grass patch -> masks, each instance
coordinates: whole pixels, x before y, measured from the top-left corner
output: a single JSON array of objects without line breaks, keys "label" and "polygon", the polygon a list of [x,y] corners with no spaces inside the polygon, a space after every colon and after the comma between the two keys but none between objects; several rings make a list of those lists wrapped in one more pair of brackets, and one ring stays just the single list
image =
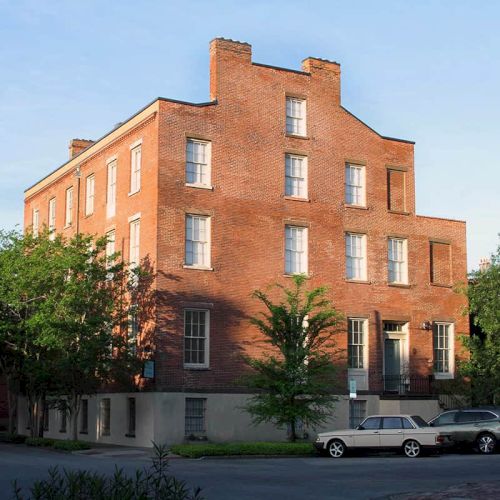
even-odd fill
[{"label": "grass patch", "polygon": [[30,437],[25,439],[25,444],[29,446],[40,447],[51,447],[54,445],[55,441],[54,439],[38,437],[34,437],[32,438]]},{"label": "grass patch", "polygon": [[89,443],[82,441],[63,440],[55,441],[52,447],[57,450],[72,451],[87,450],[91,448],[91,446]]},{"label": "grass patch", "polygon": [[239,443],[215,444],[189,444],[175,445],[171,446],[171,452],[184,457],[195,458],[199,458],[205,456],[227,456],[250,455],[295,455],[299,456],[310,455],[314,455],[315,451],[311,443],[294,443],[272,442],[243,442]]},{"label": "grass patch", "polygon": [[24,443],[27,438],[27,436],[14,433],[15,434],[11,434],[4,432],[6,433],[0,433],[0,442],[4,442],[14,444],[20,444]]}]

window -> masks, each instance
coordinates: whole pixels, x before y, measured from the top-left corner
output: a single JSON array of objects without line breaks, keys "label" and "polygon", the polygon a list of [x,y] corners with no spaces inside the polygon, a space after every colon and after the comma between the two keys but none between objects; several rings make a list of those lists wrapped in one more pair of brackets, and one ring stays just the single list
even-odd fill
[{"label": "window", "polygon": [[137,351],[137,342],[139,331],[138,313],[136,304],[130,306],[129,311],[128,317],[127,340],[128,346],[131,354],[135,355]]},{"label": "window", "polygon": [[456,423],[455,422],[456,418],[458,412],[448,412],[442,414],[437,418],[432,421],[432,422],[435,426],[439,426]]},{"label": "window", "polygon": [[91,175],[86,178],[86,196],[85,215],[87,216],[93,214],[94,210],[95,185],[95,179],[94,175]]},{"label": "window", "polygon": [[206,398],[186,398],[185,403],[185,435],[198,434],[204,434],[206,431],[205,419],[206,405]]},{"label": "window", "polygon": [[362,400],[351,400],[349,407],[349,427],[353,429],[359,426],[366,416],[366,401]]},{"label": "window", "polygon": [[66,433],[67,427],[67,413],[66,408],[59,410],[60,426],[59,432],[64,433]]},{"label": "window", "polygon": [[365,167],[350,164],[346,164],[345,171],[345,203],[350,205],[361,206],[365,206]]},{"label": "window", "polygon": [[389,210],[399,212],[406,212],[406,172],[402,170],[392,169],[387,169],[387,186],[388,208]]},{"label": "window", "polygon": [[366,251],[366,235],[349,233],[345,235],[346,241],[346,277],[350,280],[358,280],[365,281],[367,278]]},{"label": "window", "polygon": [[65,227],[70,226],[71,226],[73,219],[73,188],[71,187],[66,190],[66,196],[65,217]]},{"label": "window", "polygon": [[127,429],[128,427],[127,436],[130,437],[135,437],[136,427],[136,398],[130,397],[132,398],[127,398]]},{"label": "window", "polygon": [[365,335],[366,325],[366,320],[349,318],[348,321],[348,368],[361,369],[365,368],[366,363],[365,359],[366,333]]},{"label": "window", "polygon": [[80,433],[85,434],[89,433],[88,432],[88,400],[86,399],[82,399],[81,401],[80,418]]},{"label": "window", "polygon": [[186,183],[189,185],[211,187],[211,144],[210,142],[193,139],[188,139],[186,146]]},{"label": "window", "polygon": [[130,194],[140,191],[141,185],[141,162],[142,148],[140,144],[131,150],[131,169]]},{"label": "window", "polygon": [[[402,418],[403,428],[406,429],[413,429],[414,427],[410,421],[406,418]],[[422,422],[426,425],[428,424],[424,421]],[[419,424],[418,420],[416,423]],[[413,416],[412,418],[414,418]]]},{"label": "window", "polygon": [[113,230],[106,233],[106,248],[105,252],[106,256],[106,265],[107,267],[111,267],[114,263],[112,257],[115,253],[115,238],[116,240],[115,230]]},{"label": "window", "polygon": [[184,366],[189,367],[209,367],[209,311],[205,310],[188,309],[184,311]]},{"label": "window", "polygon": [[100,400],[99,416],[100,418],[100,436],[110,436],[110,398],[105,398]]},{"label": "window", "polygon": [[449,286],[452,284],[451,269],[451,245],[444,242],[438,242],[432,241],[430,244],[430,265],[431,283],[438,285]]},{"label": "window", "polygon": [[384,416],[383,421],[382,429],[403,429],[402,420],[400,417],[385,417]]},{"label": "window", "polygon": [[287,134],[306,136],[306,100],[292,97],[286,97],[286,130]]},{"label": "window", "polygon": [[140,218],[131,221],[129,231],[130,235],[129,254],[129,263],[132,268],[138,266],[140,262]]},{"label": "window", "polygon": [[453,372],[453,361],[452,357],[453,345],[452,324],[446,323],[435,323],[433,332],[434,340],[434,369],[435,375],[445,377],[451,377]]},{"label": "window", "polygon": [[52,241],[55,237],[56,221],[56,200],[57,199],[53,198],[49,200],[49,231],[50,235],[49,237]]},{"label": "window", "polygon": [[362,424],[364,429],[380,429],[381,419],[380,417],[368,417]]},{"label": "window", "polygon": [[117,171],[117,161],[112,159],[107,165],[107,184],[106,213],[108,218],[115,216],[116,210],[116,193]]},{"label": "window", "polygon": [[398,238],[388,238],[388,279],[389,283],[402,284],[408,284],[407,240]]},{"label": "window", "polygon": [[38,237],[39,233],[39,212],[38,208],[33,210],[32,223],[32,231],[34,238]]},{"label": "window", "polygon": [[285,228],[285,274],[298,274],[307,273],[308,256],[307,255],[307,228],[287,225]]},{"label": "window", "polygon": [[307,198],[307,158],[303,156],[299,156],[290,154],[286,154],[285,161],[285,195],[287,196],[301,198]]},{"label": "window", "polygon": [[189,266],[205,268],[210,268],[210,218],[205,216],[191,215],[186,215],[185,238],[185,264]]}]

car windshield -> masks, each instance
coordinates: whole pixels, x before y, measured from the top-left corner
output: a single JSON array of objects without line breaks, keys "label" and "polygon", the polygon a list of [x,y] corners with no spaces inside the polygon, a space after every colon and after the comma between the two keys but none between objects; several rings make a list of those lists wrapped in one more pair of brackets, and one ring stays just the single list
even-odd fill
[{"label": "car windshield", "polygon": [[425,420],[419,416],[412,416],[411,418],[418,427],[427,427],[429,426],[427,422],[425,422]]}]

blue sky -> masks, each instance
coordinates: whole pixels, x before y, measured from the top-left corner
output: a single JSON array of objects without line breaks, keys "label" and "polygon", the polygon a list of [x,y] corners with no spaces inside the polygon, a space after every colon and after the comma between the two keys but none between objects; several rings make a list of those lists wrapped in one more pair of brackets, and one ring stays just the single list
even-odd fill
[{"label": "blue sky", "polygon": [[194,101],[208,101],[208,42],[218,35],[252,43],[254,61],[298,69],[303,58],[313,56],[336,60],[342,64],[342,104],[382,134],[416,140],[415,161],[418,214],[467,220],[469,268],[476,268],[480,258],[496,250],[500,225],[500,158],[496,150],[500,144],[500,1],[435,0],[323,1],[188,1],[104,1],[0,0],[0,133],[2,148],[0,196],[0,228],[8,229],[22,223],[23,190],[67,159],[67,144],[72,137],[97,138],[158,96]]}]

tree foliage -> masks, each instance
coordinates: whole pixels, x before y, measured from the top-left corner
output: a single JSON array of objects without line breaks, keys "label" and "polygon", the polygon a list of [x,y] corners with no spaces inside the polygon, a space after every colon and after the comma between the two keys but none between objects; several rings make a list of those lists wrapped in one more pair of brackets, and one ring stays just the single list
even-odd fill
[{"label": "tree foliage", "polygon": [[470,355],[468,360],[460,364],[460,372],[471,381],[471,398],[473,404],[500,404],[500,246],[492,257],[490,266],[473,272],[470,277],[467,293],[469,301],[469,309],[474,325],[478,326],[480,333],[464,339],[465,346],[469,349]]},{"label": "tree foliage", "polygon": [[307,278],[303,275],[293,276],[293,288],[287,288],[280,285],[275,285],[284,296],[279,303],[274,303],[268,295],[261,291],[255,291],[252,295],[265,306],[266,312],[250,320],[262,333],[272,349],[261,358],[245,357],[245,361],[252,370],[244,379],[245,385],[257,392],[249,399],[245,408],[251,415],[254,423],[272,422],[279,427],[288,427],[290,440],[294,441],[297,436],[297,424],[300,422],[313,428],[322,423],[330,416],[337,398],[334,394],[337,380],[337,371],[332,358],[335,348],[333,337],[342,318],[327,298],[327,288],[320,287],[310,290],[306,289]]}]

